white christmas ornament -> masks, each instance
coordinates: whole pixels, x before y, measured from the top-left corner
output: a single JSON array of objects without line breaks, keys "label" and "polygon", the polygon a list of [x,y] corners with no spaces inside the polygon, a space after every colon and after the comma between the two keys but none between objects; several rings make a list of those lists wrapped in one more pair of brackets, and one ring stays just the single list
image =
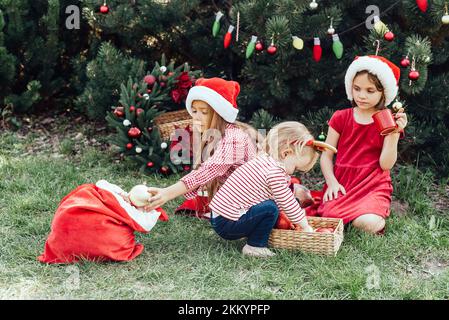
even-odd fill
[{"label": "white christmas ornament", "polygon": [[161,66],[160,69],[161,72],[164,73],[167,71],[167,67],[165,66]]},{"label": "white christmas ornament", "polygon": [[144,94],[143,97],[147,100],[149,100],[150,96],[149,98],[149,94]]},{"label": "white christmas ornament", "polygon": [[317,4],[315,0],[313,0],[309,5],[309,7],[313,10],[315,10],[318,6],[318,2]]},{"label": "white christmas ornament", "polygon": [[161,147],[162,149],[166,149],[168,145],[166,144],[168,143],[163,142],[162,144],[161,142]]},{"label": "white christmas ornament", "polygon": [[448,16],[447,14],[443,16],[442,19],[442,23],[446,25],[448,25],[449,23],[449,14]]},{"label": "white christmas ornament", "polygon": [[130,126],[131,125],[131,121],[130,121],[127,119],[126,118],[123,122],[123,125],[126,126]]},{"label": "white christmas ornament", "polygon": [[142,148],[138,147],[137,146],[135,150],[137,154],[138,153],[141,153],[142,152]]}]

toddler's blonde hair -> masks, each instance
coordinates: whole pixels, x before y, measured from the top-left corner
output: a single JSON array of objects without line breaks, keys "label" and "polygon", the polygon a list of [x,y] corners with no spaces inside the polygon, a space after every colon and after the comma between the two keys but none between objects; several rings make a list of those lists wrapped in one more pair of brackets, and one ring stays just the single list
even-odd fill
[{"label": "toddler's blonde hair", "polygon": [[283,152],[288,149],[292,149],[297,157],[309,156],[311,160],[304,170],[306,172],[313,168],[319,156],[318,152],[311,146],[306,146],[306,144],[309,140],[313,140],[314,138],[307,128],[302,123],[294,121],[287,121],[278,124],[271,129],[264,140],[263,146],[265,151],[272,157],[277,160],[280,160]]}]

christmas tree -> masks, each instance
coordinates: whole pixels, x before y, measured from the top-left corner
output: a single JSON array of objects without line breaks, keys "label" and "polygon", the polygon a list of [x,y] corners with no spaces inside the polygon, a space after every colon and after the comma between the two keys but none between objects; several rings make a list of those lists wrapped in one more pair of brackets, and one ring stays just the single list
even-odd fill
[{"label": "christmas tree", "polygon": [[[169,110],[185,108],[184,102],[189,90],[200,73],[199,71],[192,71],[187,63],[176,67],[173,60],[166,66],[166,59],[164,55],[160,63],[156,62],[154,68],[142,79],[129,79],[127,83],[121,85],[121,90],[119,104],[114,110],[107,115],[106,119],[111,126],[116,128],[117,134],[112,141],[125,156],[130,156],[140,164],[140,171],[145,174],[158,173],[165,175],[172,173],[189,171],[192,153],[184,153],[183,147],[188,146],[192,147],[191,134],[192,127],[180,127],[179,136],[189,140],[186,145],[181,143],[178,135],[172,142],[169,137],[163,137],[157,126],[156,120],[164,111]],[[176,129],[173,134],[177,134]]]}]

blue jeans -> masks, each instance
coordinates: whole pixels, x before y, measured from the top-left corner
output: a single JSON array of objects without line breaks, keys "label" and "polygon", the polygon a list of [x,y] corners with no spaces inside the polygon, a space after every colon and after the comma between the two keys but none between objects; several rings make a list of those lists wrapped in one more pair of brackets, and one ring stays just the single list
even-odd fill
[{"label": "blue jeans", "polygon": [[243,215],[236,221],[230,220],[219,215],[215,215],[212,211],[211,225],[218,235],[227,240],[234,240],[246,237],[248,245],[256,247],[267,247],[269,236],[278,219],[279,210],[276,204],[273,200],[268,200],[253,206]]}]

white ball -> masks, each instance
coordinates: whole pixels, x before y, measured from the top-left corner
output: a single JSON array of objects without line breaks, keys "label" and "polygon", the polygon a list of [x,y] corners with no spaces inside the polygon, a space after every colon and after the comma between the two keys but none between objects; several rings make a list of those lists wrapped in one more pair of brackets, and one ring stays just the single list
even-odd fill
[{"label": "white ball", "polygon": [[335,33],[335,29],[333,28],[329,28],[327,31],[327,32],[329,35],[333,35]]},{"label": "white ball", "polygon": [[142,152],[142,148],[138,147],[135,148],[136,153],[141,153]]},{"label": "white ball", "polygon": [[309,6],[312,10],[314,10],[318,7],[318,3],[317,3],[314,1],[310,3]]},{"label": "white ball", "polygon": [[123,122],[123,125],[126,126],[130,126],[131,125],[131,121],[130,121],[127,119],[126,118]]},{"label": "white ball", "polygon": [[144,94],[143,97],[147,100],[149,100],[150,97],[149,94]]},{"label": "white ball", "polygon": [[151,195],[147,192],[148,188],[148,187],[144,185],[137,185],[133,187],[129,193],[129,198],[133,204],[140,207],[140,206],[144,206],[148,204],[148,201]]},{"label": "white ball", "polygon": [[163,142],[162,144],[161,142],[161,147],[162,149],[166,149],[168,147],[167,143]]},{"label": "white ball", "polygon": [[447,25],[448,23],[449,25],[449,15],[444,15],[442,18],[442,23]]},{"label": "white ball", "polygon": [[167,71],[167,67],[165,66],[161,66],[160,69],[161,72],[164,73]]}]

